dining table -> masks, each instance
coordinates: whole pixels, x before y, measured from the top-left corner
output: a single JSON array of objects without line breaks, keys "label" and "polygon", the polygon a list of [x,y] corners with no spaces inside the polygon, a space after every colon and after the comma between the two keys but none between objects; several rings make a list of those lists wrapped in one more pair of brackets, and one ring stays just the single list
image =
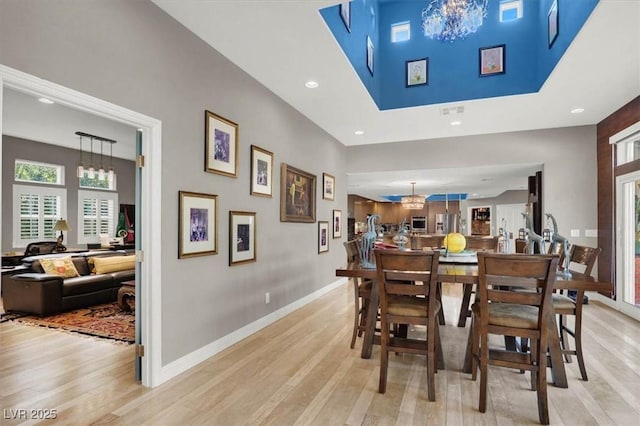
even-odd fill
[{"label": "dining table", "polygon": [[[479,283],[477,261],[466,263],[444,260],[442,255],[438,267],[438,281],[442,283],[458,283],[468,287]],[[611,283],[598,281],[593,277],[574,271],[570,274],[557,274],[553,290],[577,290],[601,292],[610,292],[612,287]],[[549,333],[549,352],[552,382],[556,387],[567,388],[568,385],[562,352],[558,333]],[[362,267],[359,262],[352,262],[335,270],[336,276],[360,279],[372,279],[372,285],[370,306],[375,307],[379,306],[379,296],[377,282],[377,269]],[[371,357],[374,344],[380,344],[380,337],[376,335],[377,309],[368,309],[361,353],[361,357],[367,359]],[[471,333],[469,333],[465,353],[463,372],[471,374]],[[551,319],[550,327],[557,329],[554,315]]]}]

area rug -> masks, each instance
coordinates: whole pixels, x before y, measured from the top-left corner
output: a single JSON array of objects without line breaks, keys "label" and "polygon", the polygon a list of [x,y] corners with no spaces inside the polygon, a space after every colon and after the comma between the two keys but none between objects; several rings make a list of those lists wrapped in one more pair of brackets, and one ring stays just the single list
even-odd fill
[{"label": "area rug", "polygon": [[133,343],[135,339],[135,314],[131,312],[125,312],[114,302],[79,309],[44,317],[40,317],[33,315],[10,317],[6,319],[19,323],[57,329],[70,332],[83,334],[125,343]]}]

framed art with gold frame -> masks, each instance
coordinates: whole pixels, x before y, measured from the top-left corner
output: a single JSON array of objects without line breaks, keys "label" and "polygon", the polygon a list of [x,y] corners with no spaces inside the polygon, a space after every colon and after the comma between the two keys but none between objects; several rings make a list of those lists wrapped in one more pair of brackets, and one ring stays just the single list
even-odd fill
[{"label": "framed art with gold frame", "polygon": [[256,212],[233,211],[229,211],[229,266],[256,261]]},{"label": "framed art with gold frame", "polygon": [[273,153],[254,145],[251,145],[251,181],[250,194],[255,196],[272,197],[273,165]]},{"label": "framed art with gold frame", "polygon": [[205,171],[211,173],[219,174],[231,177],[237,177],[238,137],[239,125],[216,114],[205,109]]},{"label": "framed art with gold frame", "polygon": [[311,223],[315,222],[316,206],[316,176],[310,173],[301,170],[282,162],[281,169],[280,220],[284,222],[306,222]]},{"label": "framed art with gold frame", "polygon": [[218,234],[217,217],[217,195],[206,194],[186,191],[179,191],[179,236],[178,259],[191,257],[217,254],[217,238]]}]

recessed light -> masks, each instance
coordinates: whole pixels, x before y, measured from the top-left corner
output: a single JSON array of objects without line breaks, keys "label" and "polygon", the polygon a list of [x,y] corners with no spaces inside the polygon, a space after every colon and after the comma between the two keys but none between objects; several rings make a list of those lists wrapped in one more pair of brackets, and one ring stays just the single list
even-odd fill
[{"label": "recessed light", "polygon": [[46,104],[54,104],[54,101],[51,100],[47,98],[42,97],[37,100],[40,102]]},{"label": "recessed light", "polygon": [[460,121],[453,121],[449,124],[452,126],[458,126],[462,124],[462,122]]},{"label": "recessed light", "polygon": [[355,133],[355,135],[363,135],[364,133],[365,132],[361,130],[357,130],[353,133]]},{"label": "recessed light", "polygon": [[584,108],[575,108],[570,111],[573,114],[578,114],[584,112]]},{"label": "recessed light", "polygon": [[309,88],[316,88],[320,85],[315,81],[307,81],[305,84],[306,87]]}]

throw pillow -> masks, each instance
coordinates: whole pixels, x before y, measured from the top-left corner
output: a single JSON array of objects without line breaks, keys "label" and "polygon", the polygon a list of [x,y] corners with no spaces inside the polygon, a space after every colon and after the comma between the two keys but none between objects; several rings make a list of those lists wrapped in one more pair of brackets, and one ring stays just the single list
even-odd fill
[{"label": "throw pillow", "polygon": [[57,275],[66,278],[78,277],[79,274],[73,263],[70,257],[61,257],[57,258],[50,258],[40,259],[40,263],[45,273],[50,274]]},{"label": "throw pillow", "polygon": [[129,255],[127,256],[115,256],[101,257],[97,256],[92,258],[93,268],[91,273],[102,274],[120,271],[132,270],[135,269],[135,255]]}]

